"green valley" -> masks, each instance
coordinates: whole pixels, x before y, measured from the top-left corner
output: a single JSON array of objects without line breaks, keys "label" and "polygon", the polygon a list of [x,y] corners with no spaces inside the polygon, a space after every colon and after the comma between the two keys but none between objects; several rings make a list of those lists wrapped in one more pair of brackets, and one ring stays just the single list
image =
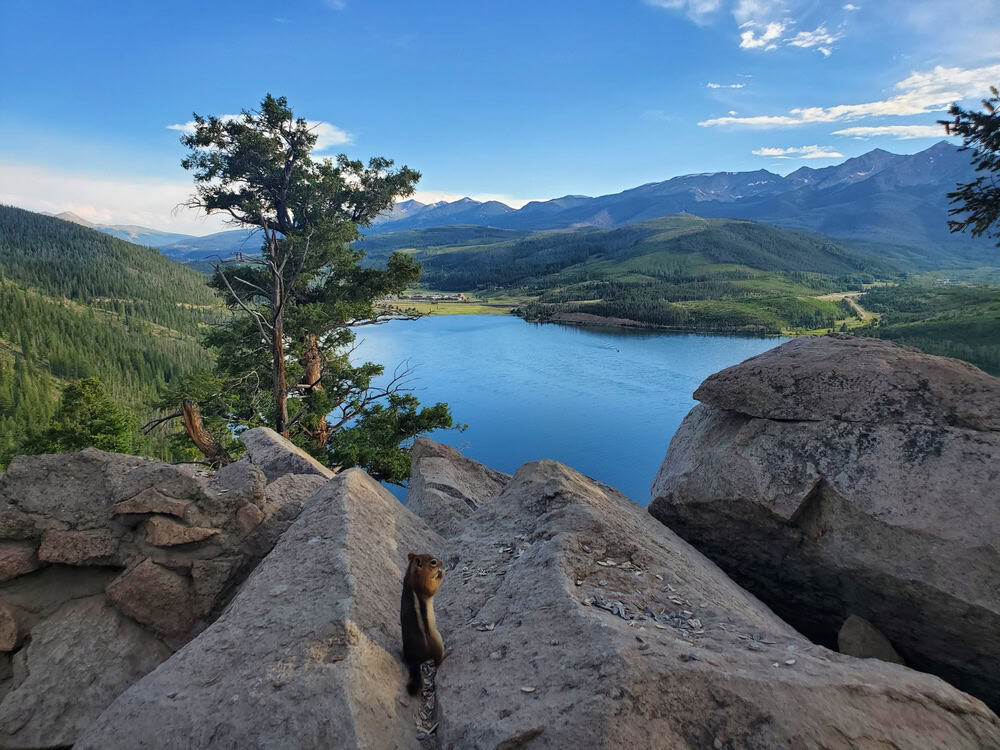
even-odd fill
[{"label": "green valley", "polygon": [[530,320],[591,321],[591,315],[626,323],[702,331],[741,331],[770,334],[808,331],[861,324],[849,303],[818,299],[827,293],[861,288],[862,284],[899,277],[901,272],[892,265],[853,246],[825,237],[742,220],[710,219],[682,214],[612,229],[585,228],[531,233],[466,226],[442,227],[373,236],[361,243],[371,263],[381,263],[393,249],[409,253],[423,264],[422,284],[435,290],[471,292],[488,300],[495,295],[517,295],[529,301],[517,307],[518,314]]}]

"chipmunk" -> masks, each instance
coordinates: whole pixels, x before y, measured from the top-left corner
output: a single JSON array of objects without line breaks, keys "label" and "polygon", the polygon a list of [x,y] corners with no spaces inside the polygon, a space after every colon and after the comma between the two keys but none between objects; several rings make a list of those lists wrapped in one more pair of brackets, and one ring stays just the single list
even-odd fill
[{"label": "chipmunk", "polygon": [[403,582],[400,615],[403,645],[403,661],[409,667],[410,677],[407,687],[409,695],[417,695],[424,685],[420,667],[425,660],[433,659],[438,666],[444,658],[444,645],[436,626],[433,604],[433,597],[441,585],[444,573],[442,561],[432,555],[408,553],[408,565]]}]

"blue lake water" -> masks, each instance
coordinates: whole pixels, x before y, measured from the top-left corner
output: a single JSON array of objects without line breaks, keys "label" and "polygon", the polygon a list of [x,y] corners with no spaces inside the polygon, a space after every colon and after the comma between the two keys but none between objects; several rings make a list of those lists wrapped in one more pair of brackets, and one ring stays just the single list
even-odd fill
[{"label": "blue lake water", "polygon": [[[674,432],[695,402],[690,396],[706,376],[780,344],[788,339],[719,336],[573,327],[527,323],[513,316],[491,315],[434,316],[358,329],[361,345],[353,358],[383,363],[388,373],[404,360],[416,368],[416,394],[423,403],[449,402],[455,421],[469,425],[466,431],[449,430],[432,433],[431,438],[453,446],[465,455],[498,470],[513,473],[521,464],[540,458],[553,458],[616,488],[642,505],[649,503],[649,489]],[[405,497],[405,490],[390,487],[399,498]]]}]

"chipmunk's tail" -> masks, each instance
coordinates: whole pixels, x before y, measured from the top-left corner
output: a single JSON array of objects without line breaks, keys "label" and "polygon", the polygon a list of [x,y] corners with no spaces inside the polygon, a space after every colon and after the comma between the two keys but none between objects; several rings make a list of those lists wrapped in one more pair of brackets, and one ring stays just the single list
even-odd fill
[{"label": "chipmunk's tail", "polygon": [[411,663],[408,665],[410,673],[410,678],[407,684],[407,690],[410,696],[414,696],[421,692],[423,685],[423,680],[420,663]]}]

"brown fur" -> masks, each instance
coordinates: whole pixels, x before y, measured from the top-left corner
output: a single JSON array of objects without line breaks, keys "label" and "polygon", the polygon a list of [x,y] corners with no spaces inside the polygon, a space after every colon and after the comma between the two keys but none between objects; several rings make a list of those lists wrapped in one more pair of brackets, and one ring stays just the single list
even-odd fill
[{"label": "brown fur", "polygon": [[407,570],[403,582],[400,617],[403,647],[403,659],[411,672],[407,688],[411,696],[419,693],[423,684],[420,665],[431,658],[438,665],[444,657],[444,645],[436,626],[433,608],[433,597],[440,587],[444,573],[443,562],[432,555],[409,553]]}]

